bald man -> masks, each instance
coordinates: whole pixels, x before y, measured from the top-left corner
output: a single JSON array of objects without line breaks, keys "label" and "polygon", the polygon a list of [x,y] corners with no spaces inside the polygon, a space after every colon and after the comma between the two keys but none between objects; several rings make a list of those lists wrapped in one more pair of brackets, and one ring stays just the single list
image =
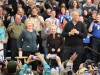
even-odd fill
[{"label": "bald man", "polygon": [[74,64],[74,70],[77,71],[80,64],[82,60],[83,48],[83,37],[84,39],[87,35],[86,27],[85,27],[84,23],[80,22],[79,20],[78,22],[79,14],[77,11],[74,11],[72,14],[72,21],[71,21],[66,24],[62,33],[62,36],[65,37],[65,45],[63,53],[64,51],[63,55],[64,53],[64,62],[66,59],[70,59],[69,58],[72,54],[76,52],[78,55],[78,56]]}]

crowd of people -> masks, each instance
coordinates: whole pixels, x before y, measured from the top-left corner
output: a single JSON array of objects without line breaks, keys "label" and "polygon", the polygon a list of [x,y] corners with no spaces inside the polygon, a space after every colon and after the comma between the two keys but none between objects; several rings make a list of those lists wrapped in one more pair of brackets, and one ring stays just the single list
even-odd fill
[{"label": "crowd of people", "polygon": [[[100,46],[99,48],[100,42],[100,1],[98,0],[0,0],[0,53],[3,49],[4,55],[4,56],[3,60],[0,54],[0,70],[2,74],[7,75],[59,75],[99,75],[100,73]],[[21,52],[23,56],[27,56],[28,58],[26,62],[24,64],[23,60],[16,61],[15,57],[19,55]],[[8,62],[6,59],[7,54],[7,50],[11,50],[11,61]],[[39,66],[42,66],[42,72],[36,68]]]}]

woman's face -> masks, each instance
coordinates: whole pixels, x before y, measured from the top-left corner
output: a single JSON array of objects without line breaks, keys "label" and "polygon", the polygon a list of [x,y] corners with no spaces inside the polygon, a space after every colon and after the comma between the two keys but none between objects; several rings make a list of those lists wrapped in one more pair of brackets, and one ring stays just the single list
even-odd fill
[{"label": "woman's face", "polygon": [[64,26],[67,22],[68,21],[64,18],[62,22],[63,22]]},{"label": "woman's face", "polygon": [[33,29],[33,23],[30,21],[28,21],[27,24],[27,29]]},{"label": "woman's face", "polygon": [[73,6],[77,6],[77,1],[74,1],[73,4]]},{"label": "woman's face", "polygon": [[65,14],[65,8],[61,8],[61,13],[64,14]]},{"label": "woman's face", "polygon": [[52,26],[51,29],[51,33],[54,34],[55,34],[57,30],[56,26]]},{"label": "woman's face", "polygon": [[37,15],[38,13],[39,12],[35,9],[33,9],[32,12],[33,15]]}]

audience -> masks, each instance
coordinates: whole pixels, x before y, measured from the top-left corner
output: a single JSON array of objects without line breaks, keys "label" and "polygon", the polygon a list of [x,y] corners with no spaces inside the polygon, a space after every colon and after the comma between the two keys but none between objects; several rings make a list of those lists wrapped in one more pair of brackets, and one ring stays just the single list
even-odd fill
[{"label": "audience", "polygon": [[[30,72],[30,75],[42,75],[40,74],[47,75],[87,75],[85,74],[92,75],[100,75],[99,71],[100,65],[98,62],[100,62],[99,55],[99,29],[100,21],[99,23],[100,7],[100,1],[98,0],[0,0],[0,52],[0,73],[4,75],[19,75],[26,75]],[[18,52],[19,53],[22,52],[22,57],[25,56],[29,56],[29,57],[26,63],[23,62],[23,60],[16,61],[15,57],[18,56]],[[9,54],[9,57],[10,55],[12,60],[7,63],[6,58]],[[8,50],[11,50],[11,56],[8,52]],[[69,59],[63,63],[62,59],[66,60]],[[78,14],[72,14],[76,12],[80,13]],[[86,34],[84,33],[86,30]],[[69,52],[71,53],[67,53],[67,51]],[[84,56],[81,55],[84,54]],[[2,57],[3,55],[4,59]],[[84,28],[83,26],[84,23]]]}]

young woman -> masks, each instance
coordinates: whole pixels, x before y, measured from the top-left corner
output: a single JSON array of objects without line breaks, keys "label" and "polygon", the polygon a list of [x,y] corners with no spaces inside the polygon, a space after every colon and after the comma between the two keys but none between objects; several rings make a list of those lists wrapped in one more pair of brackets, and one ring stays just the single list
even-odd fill
[{"label": "young woman", "polygon": [[[28,20],[25,20],[26,29],[23,30],[18,39],[17,43],[19,51],[23,50],[21,51],[23,51],[23,55],[25,56],[29,56],[30,54],[35,52],[36,50],[37,52],[37,48],[36,39],[37,39],[36,32],[37,31],[33,30],[34,26],[31,20],[30,19],[26,19]],[[22,40],[23,40],[23,41],[22,42]]]},{"label": "young woman", "polygon": [[66,22],[67,24],[69,20],[67,18],[63,18],[62,23],[59,28],[61,29],[61,32],[63,30],[66,24]]}]

